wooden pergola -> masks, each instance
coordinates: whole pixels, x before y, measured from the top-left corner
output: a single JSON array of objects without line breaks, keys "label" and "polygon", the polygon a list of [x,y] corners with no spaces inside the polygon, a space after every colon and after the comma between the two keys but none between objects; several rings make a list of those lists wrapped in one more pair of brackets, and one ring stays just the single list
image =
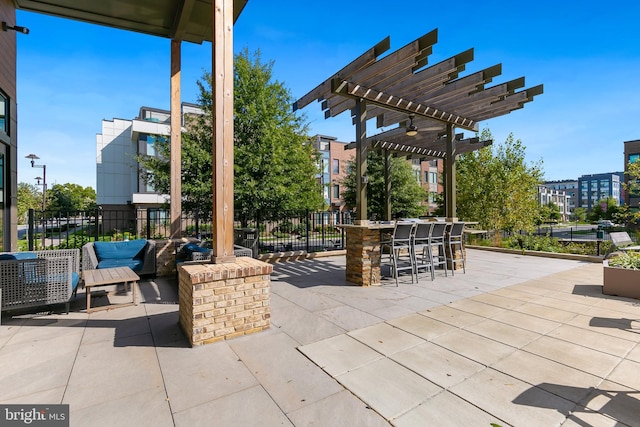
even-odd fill
[{"label": "wooden pergola", "polygon": [[[525,83],[524,77],[488,87],[493,78],[501,74],[502,68],[500,64],[460,77],[467,64],[473,60],[474,52],[470,49],[434,65],[427,66],[428,58],[437,39],[437,29],[395,51],[381,57],[390,47],[390,37],[386,38],[330,77],[294,103],[294,111],[305,107],[316,100],[320,102],[326,118],[334,117],[349,110],[356,129],[355,142],[346,146],[356,149],[356,173],[358,177],[356,187],[356,223],[367,223],[366,175],[367,167],[367,152],[372,149],[383,151],[388,173],[391,155],[444,159],[445,175],[446,217],[456,218],[455,171],[456,155],[488,146],[492,141],[480,141],[478,137],[464,139],[463,134],[455,134],[455,128],[478,132],[478,122],[507,114],[522,107],[536,96],[543,93],[543,85],[521,90]],[[377,128],[393,128],[371,136],[367,132],[367,121],[375,118]],[[387,219],[391,219],[390,200],[390,184],[387,174]]]}]

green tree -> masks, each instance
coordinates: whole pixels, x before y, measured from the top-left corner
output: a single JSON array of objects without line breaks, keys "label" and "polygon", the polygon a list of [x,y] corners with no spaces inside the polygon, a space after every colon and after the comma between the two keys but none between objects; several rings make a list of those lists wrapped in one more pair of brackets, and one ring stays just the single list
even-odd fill
[{"label": "green tree", "polygon": [[[251,56],[246,48],[234,58],[234,210],[243,222],[253,217],[270,218],[291,210],[318,209],[323,205],[320,185],[316,177],[319,172],[316,160],[317,156],[308,138],[304,116],[296,116],[290,107],[294,100],[284,83],[273,80],[272,74],[273,62],[263,63],[259,51]],[[199,83],[199,104],[205,114],[191,117],[182,136],[182,176],[183,210],[202,216],[211,216],[212,177],[211,152],[212,129],[211,124],[212,96],[211,73],[205,72]],[[155,144],[158,158],[144,156],[138,159],[145,170],[143,178],[159,191],[168,193],[170,185],[169,162],[170,142],[165,138],[156,138]]]},{"label": "green tree", "polygon": [[73,213],[81,211],[86,211],[95,209],[96,205],[96,191],[91,187],[84,187],[78,184],[68,183],[63,184],[54,184],[52,188],[47,191],[48,209],[62,214]]},{"label": "green tree", "polygon": [[[511,232],[520,230],[529,231],[533,230],[539,215],[538,198],[538,186],[542,180],[542,160],[529,164],[525,161],[525,147],[521,141],[515,139],[511,133],[504,143],[497,146],[490,146],[471,152],[460,155],[457,162],[457,214],[461,219],[469,221],[479,221],[480,227],[490,230],[503,230]],[[486,129],[481,132],[481,140],[492,139],[490,131]]]},{"label": "green tree", "polygon": [[[640,194],[640,160],[628,163],[626,175],[628,175],[628,181],[624,184],[624,188],[629,196],[634,197],[638,197]],[[626,206],[624,210],[621,209],[619,213],[621,223],[634,223],[637,225],[640,221],[640,206]]]},{"label": "green tree", "polygon": [[29,209],[39,210],[42,209],[42,193],[38,191],[37,185],[19,182],[17,188],[17,208],[18,222],[21,224],[26,224],[28,220],[28,213]]},{"label": "green tree", "polygon": [[577,221],[582,222],[586,221],[587,216],[587,212],[586,208],[580,207],[576,207],[573,212],[572,215],[573,220]]},{"label": "green tree", "polygon": [[[413,172],[411,165],[402,157],[391,157],[391,210],[392,218],[401,217],[416,217],[425,213],[428,208],[423,205],[428,193],[420,186]],[[368,178],[367,191],[367,208],[369,216],[381,219],[385,217],[385,193],[384,170],[384,157],[376,151],[369,151],[367,158],[367,174]],[[342,183],[344,187],[342,197],[347,206],[354,207],[356,202],[356,183],[355,166],[354,162],[349,162],[348,172]]]},{"label": "green tree", "polygon": [[588,215],[590,222],[596,222],[601,219],[606,219],[614,221],[618,220],[620,215],[619,214],[620,208],[614,198],[611,197],[601,200],[593,206]]},{"label": "green tree", "polygon": [[545,205],[541,205],[539,208],[539,219],[538,223],[553,223],[557,222],[562,218],[559,207],[553,202],[550,202]]}]

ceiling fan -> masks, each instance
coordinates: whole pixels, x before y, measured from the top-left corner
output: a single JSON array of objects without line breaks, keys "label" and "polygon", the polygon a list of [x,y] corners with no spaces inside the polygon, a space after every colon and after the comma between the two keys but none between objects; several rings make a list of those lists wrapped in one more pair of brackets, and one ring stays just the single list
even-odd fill
[{"label": "ceiling fan", "polygon": [[442,130],[442,126],[436,125],[427,127],[419,128],[413,123],[414,115],[415,114],[411,114],[407,117],[409,117],[409,123],[405,126],[407,136],[415,136],[421,131],[433,131]]}]

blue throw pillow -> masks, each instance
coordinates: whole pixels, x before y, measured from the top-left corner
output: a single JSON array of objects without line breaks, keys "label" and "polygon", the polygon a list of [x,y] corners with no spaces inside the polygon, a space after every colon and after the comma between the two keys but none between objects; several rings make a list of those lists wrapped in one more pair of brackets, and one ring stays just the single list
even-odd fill
[{"label": "blue throw pillow", "polygon": [[94,242],[94,247],[98,261],[110,259],[134,259],[142,252],[147,242],[146,239],[136,239],[138,240],[110,242],[100,242],[98,241]]}]

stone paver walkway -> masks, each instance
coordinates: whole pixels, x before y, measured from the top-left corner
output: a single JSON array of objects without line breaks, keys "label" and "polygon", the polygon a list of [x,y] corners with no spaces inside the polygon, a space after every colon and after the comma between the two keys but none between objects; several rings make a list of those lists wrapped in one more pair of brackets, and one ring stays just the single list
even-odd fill
[{"label": "stone paver walkway", "polygon": [[[83,313],[84,295],[79,294],[71,314],[50,314],[3,317],[0,329],[0,404],[70,404],[71,426],[269,426],[284,425],[307,426],[461,425],[570,426],[640,426],[640,301],[606,296],[601,293],[602,265],[469,250],[468,273],[445,277],[440,271],[433,282],[426,276],[417,284],[387,280],[381,287],[363,288],[348,286],[344,280],[344,256],[278,264],[272,277],[272,329],[258,334],[190,349],[178,326],[176,283],[171,278],[139,282],[142,304],[90,314]],[[106,298],[96,298],[95,304],[106,303]]]}]

